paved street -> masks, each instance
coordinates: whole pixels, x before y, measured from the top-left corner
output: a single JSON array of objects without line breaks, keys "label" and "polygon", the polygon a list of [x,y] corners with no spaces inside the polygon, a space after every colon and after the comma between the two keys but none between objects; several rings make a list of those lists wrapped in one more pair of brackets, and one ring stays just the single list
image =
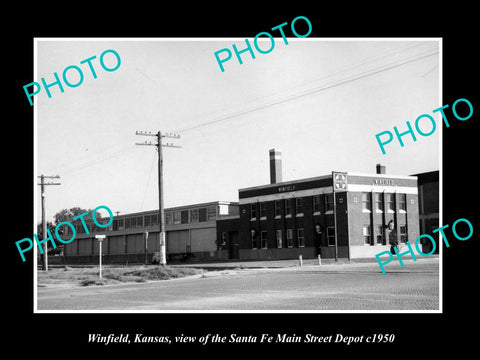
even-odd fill
[{"label": "paved street", "polygon": [[416,260],[404,260],[405,267],[400,267],[397,261],[386,266],[386,275],[382,274],[377,263],[334,264],[318,266],[307,264],[302,267],[231,269],[208,272],[201,276],[153,282],[103,286],[72,288],[38,287],[38,310],[151,310],[155,311],[170,310],[239,310],[243,311],[256,310],[439,310],[439,264],[438,257],[430,257]]}]

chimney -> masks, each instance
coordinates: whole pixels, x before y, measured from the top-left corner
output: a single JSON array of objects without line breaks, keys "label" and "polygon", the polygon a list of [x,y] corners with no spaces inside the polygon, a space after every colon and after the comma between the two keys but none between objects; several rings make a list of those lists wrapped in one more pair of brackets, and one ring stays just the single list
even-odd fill
[{"label": "chimney", "polygon": [[270,183],[273,184],[280,182],[282,182],[282,168],[281,151],[279,150],[271,149],[270,151],[269,149],[270,159]]},{"label": "chimney", "polygon": [[386,173],[386,169],[385,165],[377,164],[376,167],[376,173],[379,174],[384,174]]}]

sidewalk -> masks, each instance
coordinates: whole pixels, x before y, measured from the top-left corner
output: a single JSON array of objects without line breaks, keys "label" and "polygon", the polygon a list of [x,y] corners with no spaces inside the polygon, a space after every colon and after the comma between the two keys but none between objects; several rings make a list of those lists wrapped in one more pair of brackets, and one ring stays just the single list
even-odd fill
[{"label": "sidewalk", "polygon": [[[242,260],[221,262],[199,263],[169,264],[172,267],[180,267],[199,268],[207,270],[247,269],[276,269],[283,268],[300,267],[299,259],[289,259],[287,260],[276,260],[254,261],[248,261]],[[337,261],[334,259],[321,259],[321,267],[326,266],[341,266],[344,268],[349,268],[361,266],[375,265],[378,267],[377,259],[373,258],[365,258],[353,259],[350,261],[342,258]],[[303,266],[319,266],[318,259],[304,259],[302,262]],[[417,257],[417,262],[420,261],[422,262],[430,260],[434,260],[439,261],[439,255],[432,255],[428,257]],[[413,263],[413,260],[411,256],[406,256],[402,257],[403,263]],[[390,264],[398,264],[398,260],[395,258]]]}]

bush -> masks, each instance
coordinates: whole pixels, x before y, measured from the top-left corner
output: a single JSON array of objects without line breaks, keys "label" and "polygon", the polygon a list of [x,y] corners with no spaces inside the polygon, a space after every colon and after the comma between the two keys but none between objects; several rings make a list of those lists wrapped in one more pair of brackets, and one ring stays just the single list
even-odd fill
[{"label": "bush", "polygon": [[105,285],[107,284],[107,280],[102,278],[103,279],[98,278],[96,279],[92,278],[89,278],[82,280],[80,283],[81,286],[85,286],[100,285]]}]

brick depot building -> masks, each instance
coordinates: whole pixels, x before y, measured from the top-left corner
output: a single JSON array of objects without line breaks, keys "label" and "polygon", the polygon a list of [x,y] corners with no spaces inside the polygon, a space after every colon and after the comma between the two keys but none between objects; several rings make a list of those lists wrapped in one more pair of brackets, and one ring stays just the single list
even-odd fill
[{"label": "brick depot building", "polygon": [[416,176],[386,175],[384,166],[377,165],[377,173],[365,174],[334,171],[328,175],[286,182],[281,182],[281,160],[279,151],[270,150],[270,170],[271,184],[239,189],[239,215],[221,219],[217,228],[222,241],[223,249],[228,250],[228,258],[251,259],[282,259],[295,258],[300,255],[304,258],[312,258],[320,255],[324,258],[356,258],[373,257],[381,251],[388,251],[392,240],[403,244],[408,240],[413,243],[419,234],[418,189]]},{"label": "brick depot building", "polygon": [[[106,236],[102,246],[102,254],[103,262],[107,264],[151,263],[155,253],[159,252],[159,227],[158,210],[140,212],[114,216],[112,224],[107,228],[97,227],[91,220],[86,223],[89,233],[87,234],[82,224],[76,224],[76,240],[65,245],[65,261],[70,264],[98,264],[99,248],[99,243],[94,235],[101,234]],[[228,253],[220,251],[217,238],[217,221],[222,218],[238,214],[238,203],[221,201],[210,202],[170,208],[165,209],[165,222],[167,261],[172,262],[186,260],[218,260]],[[61,257],[49,257],[49,261],[54,264],[62,261]],[[67,236],[72,235],[68,231]]]}]

